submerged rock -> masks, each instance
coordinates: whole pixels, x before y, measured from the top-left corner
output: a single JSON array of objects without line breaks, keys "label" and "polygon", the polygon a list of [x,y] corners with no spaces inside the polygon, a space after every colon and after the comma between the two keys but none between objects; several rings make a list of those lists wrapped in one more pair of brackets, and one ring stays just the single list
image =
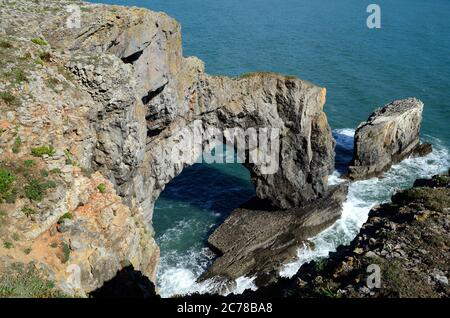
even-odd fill
[{"label": "submerged rock", "polygon": [[412,97],[407,99],[395,101],[375,111],[366,122],[360,124],[356,130],[354,144],[354,155],[349,167],[348,176],[352,179],[363,179],[380,175],[391,167],[391,165],[399,162],[410,155],[422,156],[431,152],[431,145],[420,145],[419,135],[424,104],[419,100]]},{"label": "submerged rock", "polygon": [[219,226],[209,238],[208,242],[213,250],[217,252],[219,256],[208,270],[201,276],[200,281],[218,276],[226,281],[236,279],[242,276],[251,277],[256,276],[255,283],[259,286],[264,286],[275,280],[282,265],[295,259],[297,249],[311,237],[333,224],[341,215],[342,204],[346,197],[347,191],[347,184],[342,184],[331,188],[324,197],[302,207],[298,207],[286,210],[273,210],[262,209],[268,205],[264,204],[258,205],[258,201],[251,201],[233,212],[223,224]]}]

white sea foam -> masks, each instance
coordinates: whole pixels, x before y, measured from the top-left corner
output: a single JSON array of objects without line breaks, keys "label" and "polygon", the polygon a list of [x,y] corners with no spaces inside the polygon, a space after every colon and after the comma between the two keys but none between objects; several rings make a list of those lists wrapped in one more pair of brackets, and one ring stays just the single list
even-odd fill
[{"label": "white sea foam", "polygon": [[[341,218],[332,226],[311,239],[314,249],[312,249],[306,244],[298,249],[296,261],[284,266],[280,273],[281,276],[288,277],[292,277],[302,265],[312,260],[326,257],[330,252],[335,251],[338,246],[349,244],[359,231],[361,227],[367,220],[370,209],[375,205],[379,203],[387,202],[396,190],[410,187],[415,179],[420,178],[426,178],[442,172],[448,169],[450,163],[448,150],[440,144],[439,140],[428,137],[424,139],[433,143],[434,149],[432,153],[422,158],[409,158],[394,166],[390,170],[384,174],[383,178],[373,178],[368,180],[352,182],[350,185],[347,199],[343,205],[343,210]],[[339,177],[339,173],[335,171],[329,178],[330,183],[336,184],[342,181]],[[349,129],[339,130],[339,134],[350,136],[354,136],[354,131]],[[336,137],[338,144],[340,140]],[[350,144],[342,146],[352,146]]]},{"label": "white sea foam", "polygon": [[[326,257],[330,252],[335,251],[338,246],[348,244],[358,233],[360,228],[367,219],[370,209],[376,204],[388,201],[396,189],[410,187],[416,178],[430,177],[447,169],[450,163],[448,150],[440,144],[439,140],[428,137],[426,140],[433,143],[434,149],[432,153],[422,158],[410,158],[394,166],[381,178],[373,178],[368,180],[351,182],[347,199],[343,205],[342,217],[333,225],[310,240],[313,244],[314,250],[305,244],[298,249],[297,260],[284,266],[280,272],[281,276],[290,277],[297,272],[301,265],[315,259]],[[176,295],[188,295],[196,292],[204,293],[216,290],[217,286],[211,281],[197,283],[196,279],[204,272],[214,256],[208,248],[192,248],[191,250],[179,254],[175,252],[162,255],[158,275],[158,285],[162,297],[172,297]],[[338,145],[343,148],[349,150],[353,147],[353,141],[354,129],[341,129],[334,131]],[[227,290],[225,294],[234,293],[238,294],[248,289],[256,289],[253,278],[241,277],[236,280],[234,288]],[[163,235],[163,240],[173,238],[189,228],[188,224],[183,222],[176,225],[167,235]],[[330,184],[336,184],[343,181],[340,177],[339,172],[335,171],[329,178]]]}]

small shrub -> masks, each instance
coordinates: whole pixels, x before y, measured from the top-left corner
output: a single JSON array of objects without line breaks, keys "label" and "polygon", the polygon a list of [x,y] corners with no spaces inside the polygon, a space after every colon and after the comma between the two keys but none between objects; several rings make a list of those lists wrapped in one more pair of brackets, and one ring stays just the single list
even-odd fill
[{"label": "small shrub", "polygon": [[24,187],[25,195],[28,199],[35,201],[42,201],[45,189],[45,188],[38,180],[34,179],[32,179],[29,183],[29,184]]},{"label": "small shrub", "polygon": [[100,183],[97,187],[97,188],[100,192],[101,193],[105,193],[106,189],[106,185],[104,183]]},{"label": "small shrub", "polygon": [[24,160],[24,165],[26,168],[30,168],[34,166],[35,165],[35,161],[31,159],[26,159],[28,160]]},{"label": "small shrub", "polygon": [[43,177],[48,177],[49,176],[49,172],[47,170],[43,169],[40,171],[40,175]]},{"label": "small shrub", "polygon": [[42,182],[36,179],[32,179],[24,188],[25,196],[29,199],[35,201],[41,201],[43,198],[44,194],[47,189],[53,188],[57,187],[55,181],[51,180],[49,180]]},{"label": "small shrub", "polygon": [[31,253],[32,249],[33,248],[29,247],[25,249],[24,250],[23,252],[27,255]]},{"label": "small shrub", "polygon": [[4,248],[9,249],[13,248],[14,246],[12,242],[6,241],[3,243]]},{"label": "small shrub", "polygon": [[56,186],[57,186],[55,181],[51,180],[48,180],[44,182],[43,181],[42,185],[45,190],[52,188],[56,188]]},{"label": "small shrub", "polygon": [[4,194],[11,190],[12,185],[15,180],[15,176],[9,171],[5,169],[0,169],[0,194]]},{"label": "small shrub", "polygon": [[22,144],[22,141],[20,136],[17,136],[14,141],[12,148],[12,152],[16,154],[18,154],[20,152],[20,148]]},{"label": "small shrub", "polygon": [[322,287],[318,291],[320,295],[327,298],[340,298],[340,294],[337,292],[333,290],[329,287],[326,288]]},{"label": "small shrub", "polygon": [[36,156],[37,157],[43,157],[41,156],[46,155],[50,156],[54,155],[56,151],[55,150],[52,146],[43,146],[39,147],[33,148],[31,150],[32,155]]},{"label": "small shrub", "polygon": [[31,39],[32,42],[36,44],[42,46],[44,46],[48,45],[46,41],[44,39],[40,38],[35,38]]},{"label": "small shrub", "polygon": [[91,168],[87,168],[81,167],[81,170],[84,175],[89,178],[91,177],[91,176],[94,172]]},{"label": "small shrub", "polygon": [[59,218],[58,223],[63,223],[65,219],[67,219],[72,220],[73,218],[73,217],[72,213],[68,212],[66,213]]}]

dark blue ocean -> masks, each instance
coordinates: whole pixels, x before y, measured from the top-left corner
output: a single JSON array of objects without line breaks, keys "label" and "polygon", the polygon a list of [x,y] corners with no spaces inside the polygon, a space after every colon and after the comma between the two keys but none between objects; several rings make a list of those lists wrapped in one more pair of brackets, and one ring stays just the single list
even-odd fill
[{"label": "dark blue ocean", "polygon": [[[366,24],[368,5],[374,1],[352,0],[109,0],[103,0],[98,2],[145,7],[155,11],[164,11],[182,24],[184,56],[195,55],[204,61],[208,73],[234,76],[253,71],[272,71],[296,76],[327,88],[326,112],[338,143],[338,165],[345,163],[351,150],[354,128],[376,108],[393,100],[414,96],[424,101],[425,107],[421,138],[434,144],[435,151],[425,158],[407,160],[393,167],[384,178],[352,183],[341,221],[314,239],[317,247],[315,251],[299,247],[299,259],[283,269],[282,274],[289,276],[304,262],[313,258],[325,256],[338,245],[348,243],[358,231],[372,205],[387,200],[395,189],[410,186],[416,177],[425,177],[444,170],[449,164],[450,128],[450,0],[379,0],[375,2],[381,7],[381,29],[369,29]],[[168,186],[157,202],[153,222],[161,252],[161,264],[158,276],[158,283],[163,296],[208,290],[212,287],[207,284],[196,284],[195,279],[208,265],[213,256],[204,243],[212,228],[232,210],[254,194],[246,168],[233,165],[196,165],[187,169]],[[243,278],[238,281],[236,292],[252,287],[252,278]],[[330,180],[340,182],[338,170]]]}]

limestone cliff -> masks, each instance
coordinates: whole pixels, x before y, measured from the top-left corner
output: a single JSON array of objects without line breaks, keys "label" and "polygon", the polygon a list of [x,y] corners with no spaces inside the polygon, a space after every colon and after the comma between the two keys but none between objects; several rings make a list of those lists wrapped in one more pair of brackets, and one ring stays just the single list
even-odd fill
[{"label": "limestone cliff", "polygon": [[[144,9],[90,4],[75,1],[13,2],[2,1],[0,6],[1,83],[1,168],[9,182],[2,195],[0,210],[5,212],[6,230],[1,237],[5,247],[0,247],[0,255],[12,261],[37,261],[68,294],[90,292],[114,276],[119,269],[131,265],[153,280],[159,256],[151,228],[153,205],[166,184],[217,142],[232,143],[231,137],[216,141],[207,131],[211,128],[222,130],[229,128],[253,129],[276,128],[280,131],[278,166],[274,174],[265,174],[262,165],[248,163],[258,196],[283,209],[299,206],[324,195],[327,188],[327,175],[332,171],[334,160],[334,142],[323,108],[325,101],[325,89],[295,78],[269,73],[257,73],[237,78],[215,77],[205,74],[203,63],[194,57],[184,58],[182,54],[180,25],[163,13],[156,13]],[[74,263],[81,267],[81,290],[66,284],[69,274],[65,265]],[[195,131],[198,120],[201,124],[201,147],[185,147],[186,133]],[[81,7],[80,28],[69,28],[66,23],[73,13],[66,11],[67,4]],[[41,196],[30,198],[29,188],[37,187]],[[16,240],[11,235],[19,227],[23,236]],[[21,248],[32,249],[27,255]]]}]

